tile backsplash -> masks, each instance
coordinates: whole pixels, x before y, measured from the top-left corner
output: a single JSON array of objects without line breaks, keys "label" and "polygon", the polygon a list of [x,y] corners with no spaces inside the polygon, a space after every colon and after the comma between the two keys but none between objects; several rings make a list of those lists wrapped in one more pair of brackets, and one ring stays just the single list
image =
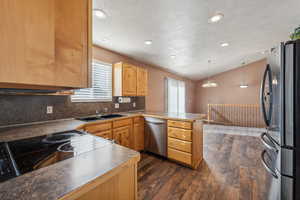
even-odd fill
[{"label": "tile backsplash", "polygon": [[[77,117],[90,115],[95,114],[97,109],[100,113],[104,113],[107,109],[107,113],[116,112],[122,112],[138,110],[145,110],[145,97],[131,97],[131,103],[123,103],[119,104],[119,109],[115,109],[114,103],[117,103],[117,97],[113,97],[113,102],[99,102],[79,103],[71,102],[70,96],[30,96],[4,95],[0,95],[0,126],[3,126],[16,124],[43,121],[60,119]],[[47,106],[53,106],[53,114],[46,114]],[[137,106],[133,107],[133,102],[135,102]]]}]

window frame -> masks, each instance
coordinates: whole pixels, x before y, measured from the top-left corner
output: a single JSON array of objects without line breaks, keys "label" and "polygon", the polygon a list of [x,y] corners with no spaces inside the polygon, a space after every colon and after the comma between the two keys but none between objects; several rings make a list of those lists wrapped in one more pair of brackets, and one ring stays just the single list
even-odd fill
[{"label": "window frame", "polygon": [[[172,113],[169,110],[169,104],[168,106],[169,102],[168,96],[169,90],[168,92],[169,88],[168,89],[169,82],[168,84],[169,79],[171,79],[179,82],[183,82],[184,84],[184,94],[185,92],[184,99],[184,113],[186,113],[187,107],[186,94],[187,90],[186,92],[187,87],[186,86],[186,82],[182,80],[175,79],[170,77],[165,77],[165,112],[169,112]],[[180,112],[179,111],[179,103],[177,107],[177,112],[175,113],[182,113]],[[177,95],[177,102],[179,102],[179,95]]]},{"label": "window frame", "polygon": [[[111,67],[111,94],[110,99],[106,100],[102,99],[95,99],[97,98],[91,99],[73,99],[72,96],[76,95],[74,90],[74,95],[71,95],[71,102],[74,103],[99,103],[112,102],[113,100],[113,65],[114,64],[105,62],[95,59],[93,59],[92,62],[92,68],[94,67],[94,63],[96,63],[109,66]],[[91,69],[91,80],[93,86],[93,69]],[[81,88],[84,89],[91,89],[89,88]],[[80,90],[79,88],[78,90]]]}]

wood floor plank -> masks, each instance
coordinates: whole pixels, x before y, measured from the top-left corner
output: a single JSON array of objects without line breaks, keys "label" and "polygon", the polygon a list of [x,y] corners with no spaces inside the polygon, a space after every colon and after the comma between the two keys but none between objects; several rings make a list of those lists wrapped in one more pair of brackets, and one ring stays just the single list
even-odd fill
[{"label": "wood floor plank", "polygon": [[142,154],[142,158],[138,166],[138,199],[143,200],[239,200],[262,200],[266,199],[267,188],[264,186],[267,185],[269,176],[263,167],[260,161],[260,154],[263,148],[258,138],[249,136],[245,136],[222,134],[204,134],[204,159],[197,170],[193,170],[164,159],[144,153]]}]

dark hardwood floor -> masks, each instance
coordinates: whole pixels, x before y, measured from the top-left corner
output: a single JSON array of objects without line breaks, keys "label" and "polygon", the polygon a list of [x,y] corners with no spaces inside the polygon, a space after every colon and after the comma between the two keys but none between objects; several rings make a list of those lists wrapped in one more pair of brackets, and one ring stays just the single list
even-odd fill
[{"label": "dark hardwood floor", "polygon": [[261,200],[266,199],[266,187],[268,184],[268,179],[269,175],[263,167],[260,161],[260,154],[263,148],[258,138],[249,136],[227,135],[212,133],[208,133],[204,135],[204,159],[197,170],[193,170],[179,165],[152,155],[143,153],[138,168],[138,199],[153,200],[175,200],[179,199],[190,200],[196,199],[211,200]]}]

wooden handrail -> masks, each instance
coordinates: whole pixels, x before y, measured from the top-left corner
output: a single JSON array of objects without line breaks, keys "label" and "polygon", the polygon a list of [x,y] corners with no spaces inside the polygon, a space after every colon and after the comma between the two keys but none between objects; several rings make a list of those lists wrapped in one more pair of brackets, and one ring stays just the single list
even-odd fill
[{"label": "wooden handrail", "polygon": [[208,104],[208,122],[211,123],[221,124],[228,125],[236,126],[251,127],[265,127],[260,110],[260,106],[256,104]]}]

